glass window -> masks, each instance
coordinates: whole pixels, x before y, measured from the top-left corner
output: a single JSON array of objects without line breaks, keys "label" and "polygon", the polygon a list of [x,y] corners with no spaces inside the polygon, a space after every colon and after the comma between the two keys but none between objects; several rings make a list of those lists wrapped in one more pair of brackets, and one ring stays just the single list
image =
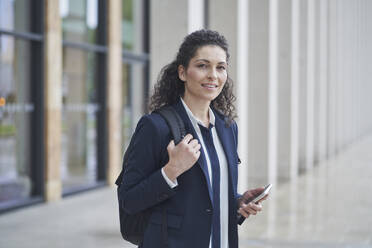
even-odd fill
[{"label": "glass window", "polygon": [[60,13],[62,20],[63,39],[68,41],[84,43],[96,43],[96,35],[98,23],[98,0],[60,0]]},{"label": "glass window", "polygon": [[0,29],[5,29],[14,31],[25,32],[31,32],[30,18],[31,6],[32,1],[20,0],[0,0]]},{"label": "glass window", "polygon": [[13,37],[0,35],[0,102],[1,100],[0,109],[0,203],[18,200],[30,197],[34,184],[30,175],[32,159],[31,148],[31,122],[35,112],[35,107],[31,97],[31,84],[30,55],[30,42],[21,40],[14,39]]},{"label": "glass window", "polygon": [[72,188],[91,186],[95,184],[97,180],[97,112],[100,106],[97,104],[95,76],[96,66],[96,54],[92,52],[88,52],[77,49],[64,47],[63,52],[63,70],[62,89],[63,101],[62,124],[62,179],[64,189],[71,190],[75,190]]},{"label": "glass window", "polygon": [[145,93],[144,83],[145,79],[144,77],[145,73],[145,65],[140,63],[131,64],[123,63],[122,68],[122,80],[123,84],[122,91],[123,106],[122,111],[122,147],[126,148],[129,143],[131,135],[134,131],[136,124],[140,118],[144,113],[146,107],[144,99]]},{"label": "glass window", "polygon": [[134,51],[132,52],[140,53],[144,51],[144,16],[143,12],[144,8],[144,0],[123,0],[122,9],[123,7],[122,14],[122,38],[123,46],[124,50]]},{"label": "glass window", "polygon": [[123,55],[122,76],[123,88],[122,97],[123,101],[122,116],[122,147],[126,147],[135,128],[135,125],[146,110],[145,97],[147,96],[146,92],[147,90],[146,83],[148,71],[147,69],[148,61],[139,59],[138,60],[130,61],[124,59],[128,54],[140,57],[147,54],[146,53],[145,41],[147,29],[145,11],[146,13],[147,4],[146,0],[122,0],[122,44],[124,52]]}]

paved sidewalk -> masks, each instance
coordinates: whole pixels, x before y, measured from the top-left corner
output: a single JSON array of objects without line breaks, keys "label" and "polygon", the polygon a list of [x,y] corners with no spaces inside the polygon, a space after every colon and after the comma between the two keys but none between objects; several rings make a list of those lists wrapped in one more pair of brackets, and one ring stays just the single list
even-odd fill
[{"label": "paved sidewalk", "polygon": [[[372,137],[361,141],[336,158],[318,166],[295,181],[277,186],[275,190],[264,204],[264,211],[258,216],[249,218],[239,230],[241,248],[260,248],[264,247],[283,248],[307,247],[342,248],[350,247],[372,248],[372,182]],[[57,203],[42,204],[8,213],[0,216],[0,248],[56,248],[69,247],[92,248],[128,248],[133,246],[123,241],[119,232],[118,214],[115,189],[106,187],[101,189],[69,197]]]}]

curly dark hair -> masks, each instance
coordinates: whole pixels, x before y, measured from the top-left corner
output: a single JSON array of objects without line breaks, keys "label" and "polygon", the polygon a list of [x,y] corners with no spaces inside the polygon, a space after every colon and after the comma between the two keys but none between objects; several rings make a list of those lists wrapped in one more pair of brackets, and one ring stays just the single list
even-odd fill
[{"label": "curly dark hair", "polygon": [[[180,47],[175,60],[161,69],[156,83],[154,87],[154,92],[150,99],[149,107],[149,111],[152,111],[166,105],[170,105],[176,103],[180,97],[184,95],[185,89],[184,82],[179,79],[178,72],[178,68],[180,64],[187,69],[190,61],[195,55],[199,48],[208,45],[215,45],[220,47],[226,52],[226,60],[228,61],[230,56],[228,50],[228,45],[225,37],[215,31],[203,29],[193,32],[185,37]],[[227,77],[227,80],[220,94],[211,103],[212,107],[227,117],[227,123],[230,124],[236,117],[235,105],[233,104],[236,99],[233,93],[233,82],[231,78]]]}]

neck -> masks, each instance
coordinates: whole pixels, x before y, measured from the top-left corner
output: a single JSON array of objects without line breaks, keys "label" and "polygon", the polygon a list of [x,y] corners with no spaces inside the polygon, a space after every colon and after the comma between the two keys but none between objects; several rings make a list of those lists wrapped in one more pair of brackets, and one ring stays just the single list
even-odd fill
[{"label": "neck", "polygon": [[205,125],[206,126],[208,126],[209,122],[209,111],[210,101],[203,101],[192,99],[186,95],[181,99],[183,99],[185,103],[191,111],[196,118],[202,121]]}]

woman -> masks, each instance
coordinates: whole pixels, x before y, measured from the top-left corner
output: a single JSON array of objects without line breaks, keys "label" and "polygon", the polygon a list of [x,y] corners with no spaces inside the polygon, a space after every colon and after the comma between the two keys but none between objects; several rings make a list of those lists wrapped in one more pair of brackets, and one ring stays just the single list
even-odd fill
[{"label": "woman", "polygon": [[[262,210],[262,205],[253,203],[245,204],[250,198],[260,193],[263,188],[247,191],[242,195],[237,194],[238,165],[237,144],[237,126],[234,121],[235,113],[233,102],[235,98],[232,92],[232,80],[228,78],[227,70],[229,55],[226,39],[216,31],[201,30],[190,34],[184,40],[174,61],[162,69],[150,103],[150,111],[170,104],[178,113],[184,122],[187,134],[179,144],[175,145],[166,122],[159,114],[153,113],[142,117],[138,124],[130,146],[120,194],[126,212],[133,214],[147,209],[152,212],[140,247],[147,248],[163,247],[164,232],[169,248],[208,248],[238,248],[237,221],[237,212],[245,218]],[[166,210],[167,227],[165,233],[162,227],[162,213]]]}]

